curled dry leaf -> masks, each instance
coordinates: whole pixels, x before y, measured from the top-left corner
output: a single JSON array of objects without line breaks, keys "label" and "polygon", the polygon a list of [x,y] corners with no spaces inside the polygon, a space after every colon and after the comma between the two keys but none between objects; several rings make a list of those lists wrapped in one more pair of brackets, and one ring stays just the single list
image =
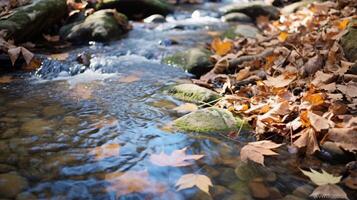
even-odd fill
[{"label": "curled dry leaf", "polygon": [[178,187],[177,191],[181,190],[191,188],[195,186],[204,192],[208,194],[209,194],[209,186],[213,186],[212,182],[211,181],[207,176],[198,174],[194,174],[190,173],[192,174],[186,174],[180,177],[176,184],[177,188]]},{"label": "curled dry leaf", "polygon": [[305,64],[302,69],[302,75],[307,76],[313,75],[319,70],[323,67],[323,58],[320,54],[316,54],[316,55],[308,60]]},{"label": "curled dry leaf", "polygon": [[334,142],[339,146],[344,149],[352,152],[357,151],[357,129],[356,127],[353,127],[349,128],[334,128],[330,129],[326,137],[326,139]]},{"label": "curled dry leaf", "polygon": [[132,193],[140,192],[143,193],[163,193],[166,189],[164,185],[156,182],[151,182],[149,179],[149,175],[147,171],[127,171],[129,172],[121,173],[111,173],[106,175],[105,178],[111,185],[107,188],[107,191],[114,192],[115,192],[117,196],[121,196],[126,195]]},{"label": "curled dry leaf", "polygon": [[240,153],[240,157],[242,161],[246,162],[249,160],[253,161],[262,165],[264,165],[264,156],[267,155],[277,155],[279,154],[275,152],[270,149],[274,149],[279,147],[283,144],[277,144],[271,141],[267,140],[263,140],[261,141],[255,142],[251,142],[246,145],[241,149]]},{"label": "curled dry leaf", "polygon": [[325,118],[313,113],[314,112],[308,112],[308,118],[312,127],[317,131],[320,132],[321,130],[325,130],[329,129],[329,128],[334,126],[334,122],[330,121],[332,120],[325,119]]},{"label": "curled dry leaf", "polygon": [[192,165],[193,163],[189,161],[201,159],[204,155],[187,155],[185,152],[187,148],[184,148],[180,150],[176,150],[171,153],[171,155],[168,155],[162,152],[163,153],[157,154],[152,154],[150,157],[150,161],[154,164],[160,166],[165,166],[180,167]]},{"label": "curled dry leaf", "polygon": [[306,128],[298,134],[297,134],[299,137],[294,143],[295,146],[299,148],[307,147],[307,153],[312,154],[317,151],[320,151],[319,145],[316,136],[316,134],[313,128]]}]

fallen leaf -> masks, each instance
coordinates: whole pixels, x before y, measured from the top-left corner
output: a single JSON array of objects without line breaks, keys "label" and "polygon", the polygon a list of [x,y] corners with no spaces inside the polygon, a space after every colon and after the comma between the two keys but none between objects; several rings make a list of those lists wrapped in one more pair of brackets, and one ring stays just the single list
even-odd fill
[{"label": "fallen leaf", "polygon": [[6,76],[8,75],[4,76],[1,76],[0,79],[0,84],[4,84],[11,83],[13,81],[13,77],[11,76]]},{"label": "fallen leaf", "polygon": [[337,89],[347,96],[350,97],[357,97],[357,83],[351,82],[350,82],[345,85],[337,85]]},{"label": "fallen leaf", "polygon": [[283,144],[277,144],[271,141],[267,140],[263,140],[261,141],[255,142],[251,142],[246,145],[241,149],[240,153],[240,157],[242,161],[246,162],[249,160],[251,160],[264,166],[264,156],[267,155],[277,155],[279,154],[275,152],[270,149],[274,149],[279,147]]},{"label": "fallen leaf", "polygon": [[347,17],[346,19],[341,20],[338,24],[338,26],[337,26],[339,30],[345,30],[350,21]]},{"label": "fallen leaf", "polygon": [[179,113],[188,113],[198,110],[198,106],[195,104],[190,103],[187,103],[183,104],[173,109],[174,110]]},{"label": "fallen leaf", "polygon": [[100,160],[111,157],[118,156],[119,154],[120,149],[120,145],[118,144],[104,144],[104,145],[97,147],[96,147],[90,151],[90,154],[95,155],[95,159],[98,160]]},{"label": "fallen leaf", "polygon": [[13,67],[16,61],[20,55],[21,51],[21,47],[15,47],[17,48],[12,48],[8,50],[8,54],[12,63]]},{"label": "fallen leaf", "polygon": [[319,172],[313,169],[309,169],[311,170],[311,172],[303,170],[301,170],[303,174],[309,177],[312,182],[319,186],[329,184],[335,184],[340,182],[342,177],[343,176],[339,176],[337,177],[332,175],[323,170],[322,169],[322,173]]},{"label": "fallen leaf", "polygon": [[316,55],[308,60],[304,65],[302,68],[302,75],[307,76],[313,75],[319,70],[323,67],[323,57],[319,54]]},{"label": "fallen leaf", "polygon": [[162,184],[155,182],[151,182],[149,179],[149,175],[147,171],[129,171],[124,173],[116,173],[106,174],[105,179],[111,184],[107,189],[107,191],[111,192],[115,192],[118,197],[133,193],[139,192],[142,193],[163,193],[166,189],[166,187]]},{"label": "fallen leaf", "polygon": [[150,157],[150,161],[154,164],[160,166],[166,166],[179,167],[188,166],[193,164],[194,163],[188,161],[191,160],[196,160],[200,159],[205,155],[186,155],[185,151],[186,151],[187,148],[184,148],[180,150],[176,150],[171,153],[171,155],[168,155],[162,152],[163,153],[157,154],[152,154]]},{"label": "fallen leaf", "polygon": [[281,42],[287,41],[285,40],[288,38],[289,34],[288,33],[283,31],[282,33],[281,31],[278,37],[278,40]]},{"label": "fallen leaf", "polygon": [[300,136],[294,143],[295,146],[299,148],[307,147],[307,153],[312,154],[317,151],[320,151],[319,145],[315,133],[314,129],[310,128],[307,128],[302,131],[302,132],[297,135]]},{"label": "fallen leaf", "polygon": [[48,57],[53,60],[57,60],[61,61],[65,60],[69,57],[69,53],[60,53],[56,54],[52,54]]},{"label": "fallen leaf", "polygon": [[55,36],[43,34],[43,37],[49,42],[56,42],[60,41],[60,36],[58,35],[53,35]]},{"label": "fallen leaf", "polygon": [[329,128],[334,126],[334,124],[333,122],[318,115],[313,113],[314,112],[308,112],[308,118],[312,127],[317,131],[320,132],[321,130],[325,130],[329,129]]},{"label": "fallen leaf", "polygon": [[333,184],[325,184],[327,185],[322,185],[316,188],[310,196],[316,199],[346,199],[348,200],[347,194],[338,186]]},{"label": "fallen leaf", "polygon": [[243,80],[248,77],[249,77],[250,73],[250,67],[246,67],[246,68],[240,70],[235,76],[237,81],[239,81]]},{"label": "fallen leaf", "polygon": [[212,182],[211,181],[207,176],[198,174],[194,174],[190,173],[192,174],[186,174],[180,177],[178,181],[176,182],[176,186],[178,187],[177,191],[183,190],[184,189],[191,188],[195,186],[204,192],[208,194],[209,194],[209,186],[213,186]]},{"label": "fallen leaf", "polygon": [[318,106],[324,104],[325,100],[324,102],[324,95],[321,93],[316,93],[314,94],[307,94],[307,95],[303,97],[303,100],[308,102],[313,106]]},{"label": "fallen leaf", "polygon": [[286,76],[283,74],[276,77],[272,77],[268,76],[266,80],[264,82],[267,86],[279,88],[285,87],[287,86],[294,81],[296,77],[294,76]]},{"label": "fallen leaf", "polygon": [[21,52],[23,56],[23,57],[25,60],[26,64],[28,64],[28,66],[34,57],[34,54],[25,48],[23,47],[21,47]]},{"label": "fallen leaf", "polygon": [[344,149],[351,152],[357,151],[357,129],[356,127],[353,127],[349,128],[334,128],[330,129],[326,136],[326,139],[334,142],[339,146]]},{"label": "fallen leaf", "polygon": [[214,38],[211,44],[211,48],[215,51],[215,53],[218,55],[222,56],[227,54],[233,47],[233,43],[229,41],[223,41],[219,38],[215,38],[215,40]]}]

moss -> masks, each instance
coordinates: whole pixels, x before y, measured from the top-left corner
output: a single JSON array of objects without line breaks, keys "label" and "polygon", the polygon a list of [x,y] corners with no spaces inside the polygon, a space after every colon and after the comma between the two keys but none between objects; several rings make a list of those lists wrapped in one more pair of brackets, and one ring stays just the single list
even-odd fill
[{"label": "moss", "polygon": [[171,87],[168,91],[169,93],[170,94],[179,99],[185,101],[202,104],[203,103],[209,103],[218,99],[221,97],[219,94],[212,91],[206,88],[201,87],[194,84],[182,84]]}]

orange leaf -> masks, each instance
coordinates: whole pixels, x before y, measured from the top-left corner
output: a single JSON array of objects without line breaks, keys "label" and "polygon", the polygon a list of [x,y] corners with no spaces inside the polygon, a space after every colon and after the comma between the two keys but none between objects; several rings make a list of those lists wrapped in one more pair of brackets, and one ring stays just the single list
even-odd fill
[{"label": "orange leaf", "polygon": [[303,99],[311,104],[311,105],[316,106],[322,105],[324,102],[324,97],[322,93],[317,93],[315,94],[309,94],[303,98]]},{"label": "orange leaf", "polygon": [[343,19],[343,20],[339,22],[337,26],[339,30],[345,30],[350,21],[349,19]]},{"label": "orange leaf", "polygon": [[233,43],[229,41],[223,41],[219,38],[215,38],[215,40],[214,38],[211,44],[211,48],[215,51],[215,53],[218,55],[222,56],[228,53],[233,47]]},{"label": "orange leaf", "polygon": [[287,41],[285,40],[288,38],[289,34],[286,32],[280,32],[279,37],[278,35],[278,40],[281,42]]}]

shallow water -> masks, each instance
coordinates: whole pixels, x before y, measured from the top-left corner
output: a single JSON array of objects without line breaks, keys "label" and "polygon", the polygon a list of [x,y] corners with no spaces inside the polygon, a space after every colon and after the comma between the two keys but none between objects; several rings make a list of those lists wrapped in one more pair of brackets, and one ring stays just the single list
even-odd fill
[{"label": "shallow water", "polygon": [[[119,41],[107,44],[92,43],[91,46],[78,48],[70,52],[70,58],[66,61],[46,61],[43,67],[35,74],[15,74],[15,80],[10,83],[0,85],[0,175],[16,172],[16,176],[23,177],[28,185],[17,198],[22,199],[203,199],[253,199],[257,197],[268,199],[281,199],[293,195],[305,200],[314,186],[299,172],[298,167],[322,167],[339,173],[344,165],[331,166],[314,158],[302,160],[297,155],[288,153],[283,147],[279,156],[266,160],[267,167],[262,167],[252,163],[244,164],[239,159],[239,150],[243,143],[243,139],[234,141],[219,134],[211,135],[178,132],[165,128],[169,122],[180,116],[171,109],[183,103],[163,93],[165,87],[188,78],[190,75],[177,68],[160,63],[161,57],[186,48],[202,45],[210,40],[212,33],[226,29],[230,26],[220,22],[215,13],[202,11],[201,18],[196,13],[192,19],[190,14],[195,8],[185,9],[171,18],[171,22],[155,27],[146,24],[134,23],[134,29],[127,37]],[[204,154],[203,158],[186,167],[160,167],[150,162],[149,155],[164,152],[169,153],[187,146],[187,154]],[[112,178],[124,172],[135,172],[150,183],[146,189],[128,194],[115,194],[119,190]],[[195,188],[177,191],[175,185],[180,176],[188,173],[196,173],[206,175],[212,180],[213,185],[210,189],[211,197]],[[90,53],[93,57],[90,67],[84,70],[82,66],[76,62],[76,55],[83,52]],[[109,144],[113,144],[109,149],[109,155],[101,155],[99,151],[107,148]],[[171,38],[177,40],[179,45],[170,45]],[[215,6],[206,5],[199,8],[204,10]],[[0,199],[10,197],[0,193]],[[15,180],[14,185],[20,185]]]}]

